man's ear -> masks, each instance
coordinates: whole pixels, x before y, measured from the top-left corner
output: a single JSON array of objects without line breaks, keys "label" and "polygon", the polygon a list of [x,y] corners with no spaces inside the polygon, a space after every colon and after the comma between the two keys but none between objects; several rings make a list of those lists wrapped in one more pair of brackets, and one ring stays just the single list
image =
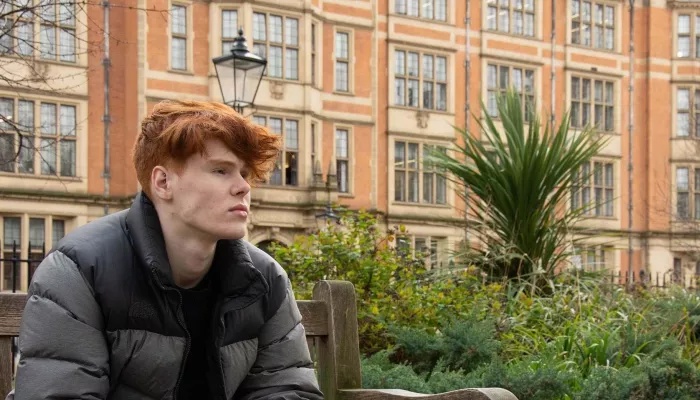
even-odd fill
[{"label": "man's ear", "polygon": [[166,168],[162,166],[157,166],[152,170],[151,179],[151,190],[152,194],[160,199],[165,200],[170,200],[172,197],[172,172]]}]

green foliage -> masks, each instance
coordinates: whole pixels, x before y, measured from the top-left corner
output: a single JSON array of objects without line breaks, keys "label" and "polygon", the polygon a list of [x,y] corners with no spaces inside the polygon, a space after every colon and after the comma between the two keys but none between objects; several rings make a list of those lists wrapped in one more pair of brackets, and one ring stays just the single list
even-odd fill
[{"label": "green foliage", "polygon": [[[466,312],[462,298],[471,294],[471,288],[479,282],[474,269],[445,276],[435,275],[426,270],[425,255],[419,254],[415,257],[398,250],[395,245],[397,235],[407,234],[406,228],[400,226],[385,232],[378,229],[376,217],[364,211],[354,212],[340,209],[341,220],[307,236],[298,236],[289,247],[272,246],[273,257],[285,268],[295,286],[295,293],[298,299],[310,299],[313,286],[321,279],[334,279],[350,281],[354,284],[358,299],[359,334],[363,353],[371,354],[389,347],[392,341],[387,328],[392,324],[410,327],[437,327],[441,321]],[[487,291],[480,291],[479,296],[488,296]]]},{"label": "green foliage", "polygon": [[511,277],[528,277],[542,273],[551,277],[567,255],[565,250],[570,239],[568,232],[584,210],[562,208],[578,179],[578,168],[598,153],[605,143],[603,136],[588,128],[576,133],[570,133],[568,115],[564,116],[559,127],[555,128],[548,122],[543,127],[538,116],[531,112],[527,114],[528,126],[524,117],[519,95],[511,90],[506,96],[498,98],[498,115],[503,129],[498,128],[490,115],[486,112],[483,123],[477,115],[482,135],[475,135],[471,132],[459,131],[463,145],[455,145],[455,156],[434,151],[428,162],[449,172],[454,180],[468,189],[472,196],[468,204],[479,219],[470,226],[485,244],[483,248],[473,250],[475,254],[470,256],[492,275]]}]

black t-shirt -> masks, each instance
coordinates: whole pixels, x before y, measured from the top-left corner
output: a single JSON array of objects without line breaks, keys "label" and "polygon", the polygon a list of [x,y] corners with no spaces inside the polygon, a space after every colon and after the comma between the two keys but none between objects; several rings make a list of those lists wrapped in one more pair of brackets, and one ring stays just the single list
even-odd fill
[{"label": "black t-shirt", "polygon": [[196,287],[189,289],[180,289],[183,301],[182,306],[185,322],[191,338],[191,346],[187,357],[184,374],[179,387],[178,399],[206,399],[210,397],[210,392],[207,378],[209,371],[207,359],[207,349],[212,339],[210,332],[211,321],[216,293],[208,274]]}]

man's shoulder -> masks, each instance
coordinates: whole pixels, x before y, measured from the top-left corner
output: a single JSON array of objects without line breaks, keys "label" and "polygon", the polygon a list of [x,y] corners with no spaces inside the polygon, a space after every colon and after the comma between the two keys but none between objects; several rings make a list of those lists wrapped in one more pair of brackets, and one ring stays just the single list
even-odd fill
[{"label": "man's shoulder", "polygon": [[243,241],[254,267],[260,271],[265,278],[273,278],[281,276],[286,277],[286,272],[276,260],[269,254],[247,241]]},{"label": "man's shoulder", "polygon": [[69,233],[60,240],[52,251],[57,251],[62,253],[72,259],[76,264],[80,265],[85,263],[90,264],[94,264],[95,260],[107,257],[116,252],[124,252],[124,247],[129,245],[129,239],[125,224],[125,218],[128,210],[124,210],[95,220],[77,228]]}]

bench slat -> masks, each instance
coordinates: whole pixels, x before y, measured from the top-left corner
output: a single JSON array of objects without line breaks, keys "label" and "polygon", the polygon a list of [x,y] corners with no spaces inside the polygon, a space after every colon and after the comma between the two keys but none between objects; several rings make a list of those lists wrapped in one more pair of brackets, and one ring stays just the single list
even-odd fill
[{"label": "bench slat", "polygon": [[328,316],[325,302],[310,300],[300,300],[296,301],[302,316],[302,323],[306,332],[306,336],[328,336]]},{"label": "bench slat", "polygon": [[0,336],[17,336],[18,334],[21,320],[22,311],[26,305],[27,297],[26,293],[4,293],[0,295],[0,310],[3,310],[0,314]]},{"label": "bench slat", "polygon": [[[18,335],[22,312],[27,300],[27,295],[24,293],[2,293],[0,296],[0,323],[0,336],[14,336]],[[297,303],[302,316],[302,322],[306,331],[306,336],[324,336],[328,335],[328,328],[327,311],[325,303],[320,301],[306,300],[299,300]]]}]

